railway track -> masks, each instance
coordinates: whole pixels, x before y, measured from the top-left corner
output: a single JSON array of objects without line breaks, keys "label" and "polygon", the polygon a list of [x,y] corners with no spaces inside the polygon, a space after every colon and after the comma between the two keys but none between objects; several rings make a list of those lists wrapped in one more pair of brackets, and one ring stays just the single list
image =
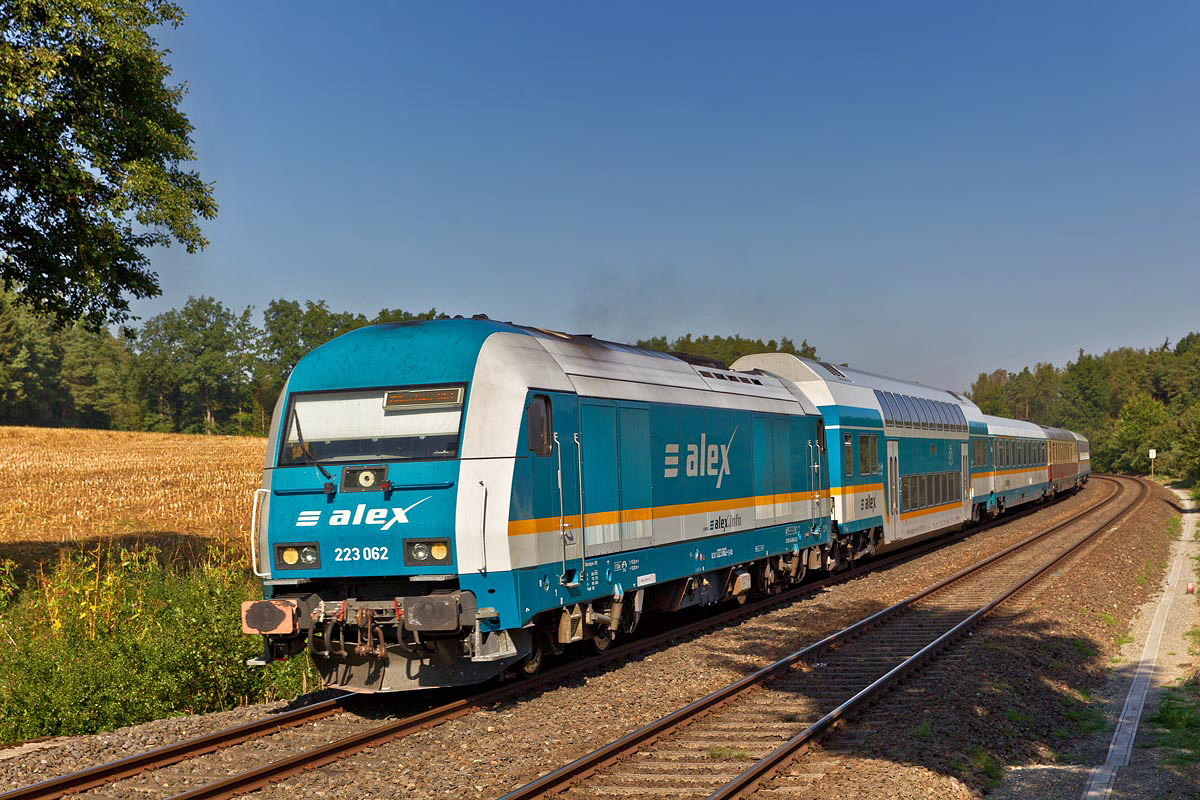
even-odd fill
[{"label": "railway track", "polygon": [[[778,607],[866,573],[908,561],[982,531],[1032,514],[1045,506],[1036,506],[993,522],[868,561],[837,574],[666,631],[643,636],[590,658],[573,660],[528,679],[470,693],[446,703],[383,723],[357,718],[342,726],[334,723],[357,695],[349,694],[145,752],[1,793],[0,800],[49,800],[99,787],[153,770],[261,738],[326,721],[326,738],[336,737],[315,746],[299,739],[290,755],[172,795],[172,800],[201,800],[236,796],[461,716],[494,703],[545,688],[578,676],[581,672],[602,667],[734,623]],[[1098,506],[1073,514],[1062,526],[1095,511]]]},{"label": "railway track", "polygon": [[[979,625],[987,614],[1134,511],[1148,494],[1146,483],[1103,478],[1117,487],[1104,501],[848,627],[681,708],[505,795],[501,800],[528,800],[563,793],[567,799],[662,796],[667,797],[697,796],[717,800],[739,797],[789,797],[805,786],[805,773],[780,770],[831,730]],[[1129,483],[1137,486],[1136,496],[1129,501]]]}]

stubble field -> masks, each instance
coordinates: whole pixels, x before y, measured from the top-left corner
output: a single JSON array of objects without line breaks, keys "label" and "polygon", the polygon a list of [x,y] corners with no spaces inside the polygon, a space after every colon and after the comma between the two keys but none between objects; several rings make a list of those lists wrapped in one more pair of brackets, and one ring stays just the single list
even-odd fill
[{"label": "stubble field", "polygon": [[260,485],[265,439],[260,438],[0,426],[0,543],[61,543],[137,535],[188,534],[227,542],[245,537],[249,525],[252,491]]}]

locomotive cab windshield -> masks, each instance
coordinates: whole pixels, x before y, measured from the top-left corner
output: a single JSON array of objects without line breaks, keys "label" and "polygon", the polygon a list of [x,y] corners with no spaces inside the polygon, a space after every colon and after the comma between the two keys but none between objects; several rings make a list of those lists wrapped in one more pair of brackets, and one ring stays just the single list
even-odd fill
[{"label": "locomotive cab windshield", "polygon": [[413,460],[452,459],[458,455],[465,386],[444,386],[413,388],[387,388],[345,391],[300,393],[293,395],[284,442],[279,455],[278,466],[285,467],[367,460]]}]

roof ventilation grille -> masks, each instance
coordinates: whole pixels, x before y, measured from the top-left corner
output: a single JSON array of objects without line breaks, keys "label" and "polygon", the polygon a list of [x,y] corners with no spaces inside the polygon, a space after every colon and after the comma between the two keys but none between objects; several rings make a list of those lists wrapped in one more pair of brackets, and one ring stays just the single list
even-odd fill
[{"label": "roof ventilation grille", "polygon": [[829,363],[824,361],[817,361],[822,367],[843,381],[850,382],[850,379],[836,367]]}]

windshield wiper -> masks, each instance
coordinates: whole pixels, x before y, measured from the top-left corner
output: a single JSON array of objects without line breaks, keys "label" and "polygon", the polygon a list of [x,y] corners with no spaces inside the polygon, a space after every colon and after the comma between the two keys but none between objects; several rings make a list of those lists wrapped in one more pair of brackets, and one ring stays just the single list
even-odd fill
[{"label": "windshield wiper", "polygon": [[292,414],[292,419],[295,425],[297,435],[297,439],[302,452],[311,464],[316,467],[327,480],[332,480],[332,476],[325,468],[312,454],[303,436],[297,410],[293,405]]}]

